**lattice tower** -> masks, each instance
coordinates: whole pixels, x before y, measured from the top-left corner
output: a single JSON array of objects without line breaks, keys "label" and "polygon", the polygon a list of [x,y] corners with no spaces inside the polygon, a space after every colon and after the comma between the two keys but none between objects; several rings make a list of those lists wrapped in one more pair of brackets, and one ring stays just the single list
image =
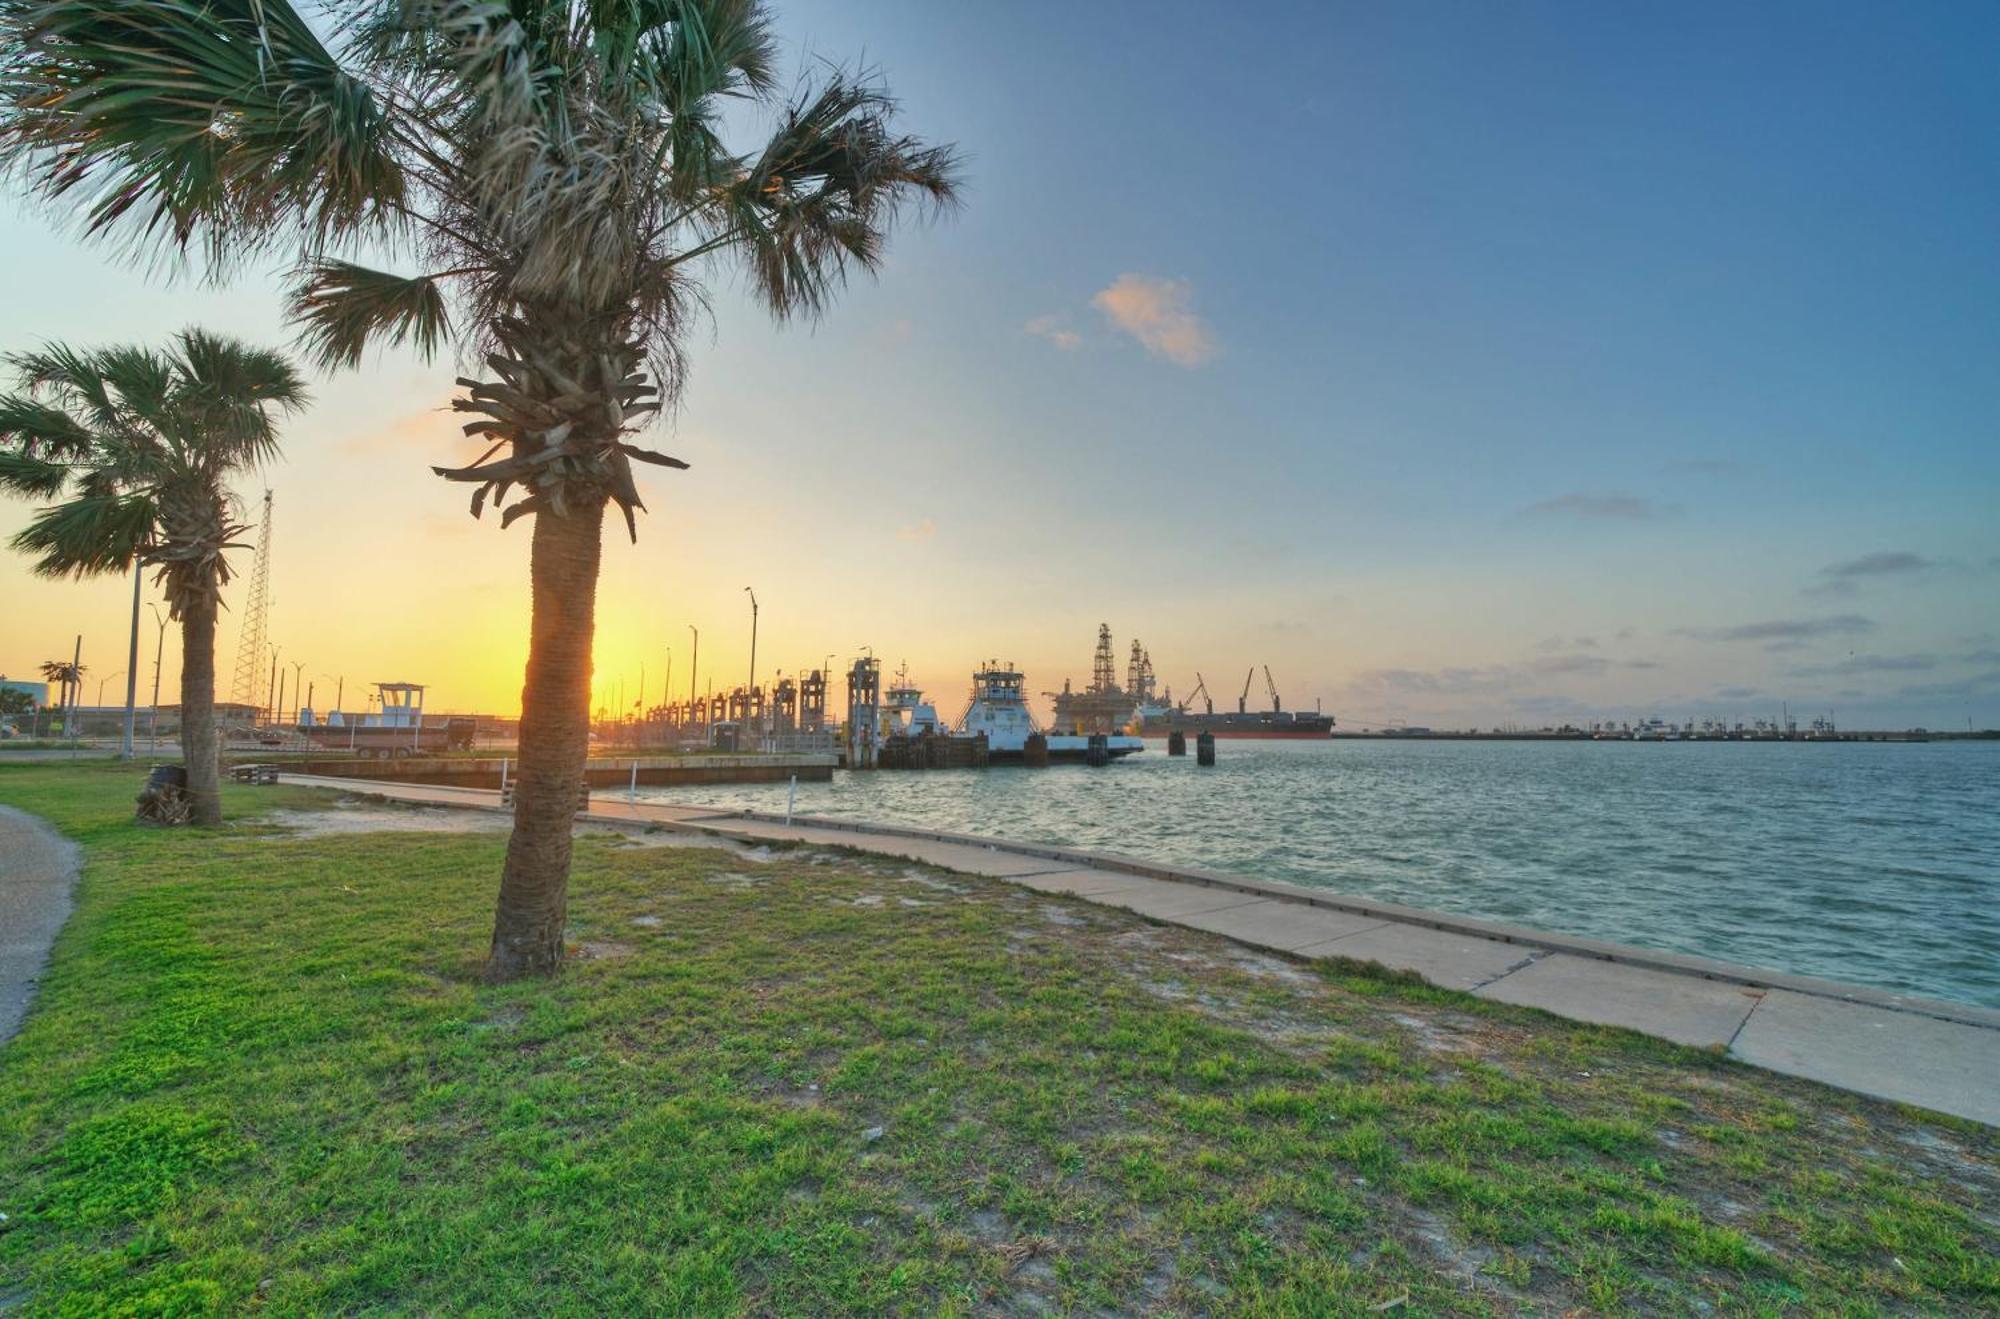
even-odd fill
[{"label": "lattice tower", "polygon": [[273,520],[272,491],[264,493],[262,516],[248,588],[245,599],[231,695],[232,703],[254,707],[261,706],[265,690],[263,679],[266,651],[270,562]]}]

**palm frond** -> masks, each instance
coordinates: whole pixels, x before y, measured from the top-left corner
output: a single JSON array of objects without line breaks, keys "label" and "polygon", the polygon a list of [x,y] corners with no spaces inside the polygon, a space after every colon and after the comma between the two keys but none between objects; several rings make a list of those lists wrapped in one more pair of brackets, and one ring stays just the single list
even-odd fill
[{"label": "palm frond", "polygon": [[9,89],[0,142],[26,155],[34,185],[50,200],[82,196],[77,223],[93,236],[127,224],[141,248],[183,250],[199,236],[215,254],[260,247],[284,232],[303,232],[311,242],[383,228],[406,194],[406,181],[384,108],[367,85],[345,71],[288,0],[8,0],[0,12],[0,79]]},{"label": "palm frond", "polygon": [[82,411],[85,424],[100,430],[114,429],[122,425],[118,401],[104,374],[99,353],[80,352],[61,344],[48,344],[38,351],[10,355],[8,361],[26,389],[53,397],[61,407]]},{"label": "palm frond", "polygon": [[12,538],[14,548],[39,557],[33,569],[42,576],[83,578],[110,572],[126,572],[153,544],[158,505],[148,492],[84,496],[38,510],[25,527]]},{"label": "palm frond", "polygon": [[0,447],[0,490],[34,499],[52,499],[59,495],[68,484],[73,470],[69,465],[36,457],[18,449]]},{"label": "palm frond", "polygon": [[288,316],[299,325],[301,346],[323,367],[352,367],[358,365],[369,343],[381,341],[398,345],[409,341],[428,359],[451,336],[452,326],[439,281],[429,277],[405,277],[373,270],[349,262],[327,259],[310,263],[287,301]]},{"label": "palm frond", "polygon": [[21,395],[0,396],[0,446],[30,458],[40,457],[57,460],[75,460],[87,455],[96,440],[90,427],[66,411],[39,399]]},{"label": "palm frond", "polygon": [[935,213],[957,204],[961,187],[959,159],[953,148],[928,145],[890,131],[896,104],[874,80],[836,71],[820,89],[805,88],[790,104],[764,150],[721,199],[721,212],[740,239],[754,282],[768,309],[781,318],[796,314],[818,315],[852,267],[872,272],[879,264],[886,230],[906,204],[919,201]]}]

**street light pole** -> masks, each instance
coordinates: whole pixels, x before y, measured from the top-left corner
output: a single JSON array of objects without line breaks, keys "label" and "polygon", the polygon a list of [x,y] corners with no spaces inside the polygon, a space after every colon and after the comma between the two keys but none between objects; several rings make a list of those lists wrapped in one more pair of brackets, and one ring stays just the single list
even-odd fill
[{"label": "street light pole", "polygon": [[143,565],[135,556],[133,592],[128,657],[126,707],[121,746],[121,758],[128,761],[134,758],[134,740],[136,717],[136,701],[140,613],[143,581]]},{"label": "street light pole", "polygon": [[755,692],[756,654],[759,606],[753,588],[746,586],[744,590],[749,594],[752,608],[752,632],[750,650],[750,660],[749,683],[746,693],[747,702]]},{"label": "street light pole", "polygon": [[[690,670],[690,706],[696,701],[697,691],[699,640],[699,629],[690,623],[690,630],[693,635],[693,646]],[[707,723],[706,712],[704,707],[702,723],[705,729]]]},{"label": "street light pole", "polygon": [[280,647],[274,643],[270,645],[272,655],[272,665],[269,688],[267,698],[267,716],[275,722],[275,708],[277,693],[278,670]]},{"label": "street light pole", "polygon": [[158,603],[151,606],[158,624],[152,702],[149,726],[149,755],[156,755],[158,748],[157,726],[158,706],[163,658],[164,636],[168,621],[167,617],[160,613]]},{"label": "street light pole", "polygon": [[[292,693],[295,714],[299,704],[299,697],[301,685],[303,662],[299,661],[292,661],[291,664],[295,671]],[[283,722],[281,710],[280,715],[280,722]]]}]

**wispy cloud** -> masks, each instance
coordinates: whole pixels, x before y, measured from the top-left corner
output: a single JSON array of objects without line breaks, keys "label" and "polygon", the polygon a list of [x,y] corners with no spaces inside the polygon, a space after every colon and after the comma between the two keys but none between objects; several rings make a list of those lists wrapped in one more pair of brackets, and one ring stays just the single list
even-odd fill
[{"label": "wispy cloud", "polygon": [[1687,459],[1664,463],[1659,470],[1663,475],[1699,475],[1718,476],[1738,474],[1745,470],[1742,464],[1732,460],[1714,459]]},{"label": "wispy cloud", "polygon": [[1821,575],[1829,578],[1846,579],[1902,575],[1923,572],[1935,566],[1934,561],[1910,551],[1881,551],[1831,565],[1821,570]]},{"label": "wispy cloud", "polygon": [[1185,368],[1197,367],[1212,359],[1219,350],[1211,330],[1192,309],[1192,288],[1187,282],[1127,272],[1091,299],[1113,326],[1137,339],[1148,351]]},{"label": "wispy cloud", "polygon": [[1870,582],[1888,580],[1909,580],[1925,577],[1944,565],[1911,551],[1880,551],[1827,566],[1818,572],[1818,582],[1806,588],[1804,594],[1826,598],[1849,598],[1859,594],[1861,586]]},{"label": "wispy cloud", "polygon": [[1937,657],[1925,654],[1889,655],[1857,654],[1832,663],[1796,667],[1791,672],[1798,676],[1842,676],[1869,673],[1929,671],[1937,666]]},{"label": "wispy cloud", "polygon": [[1624,493],[1592,493],[1572,492],[1541,501],[1522,510],[1525,515],[1568,517],[1592,520],[1653,520],[1669,515],[1672,508],[1644,498]]},{"label": "wispy cloud", "polygon": [[1871,619],[1853,614],[1842,614],[1812,619],[1777,619],[1718,627],[1684,627],[1676,630],[1678,634],[1702,641],[1733,642],[1759,641],[1778,642],[1794,642],[1827,637],[1861,635],[1873,631],[1877,625]]},{"label": "wispy cloud", "polygon": [[1389,668],[1368,670],[1357,676],[1352,686],[1363,691],[1386,694],[1465,694],[1496,693],[1547,677],[1599,677],[1618,670],[1644,671],[1658,669],[1661,665],[1651,660],[1616,660],[1593,654],[1543,655],[1519,664],[1497,664],[1474,667],[1448,667],[1432,670]]},{"label": "wispy cloud", "polygon": [[1060,314],[1049,314],[1032,318],[1022,327],[1025,333],[1046,340],[1060,350],[1067,352],[1076,350],[1082,343],[1081,335],[1069,326],[1067,317]]},{"label": "wispy cloud", "polygon": [[923,541],[932,539],[936,534],[936,525],[933,518],[925,517],[916,523],[899,528],[896,533],[899,539],[907,541]]}]

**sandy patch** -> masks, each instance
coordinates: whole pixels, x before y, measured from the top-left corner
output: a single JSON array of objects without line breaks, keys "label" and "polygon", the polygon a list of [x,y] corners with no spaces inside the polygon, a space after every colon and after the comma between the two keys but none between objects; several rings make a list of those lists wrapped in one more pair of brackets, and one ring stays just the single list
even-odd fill
[{"label": "sandy patch", "polygon": [[510,818],[496,813],[445,808],[388,806],[341,802],[329,809],[313,811],[279,810],[266,815],[263,820],[302,839],[379,832],[488,833],[505,831],[512,826]]}]

